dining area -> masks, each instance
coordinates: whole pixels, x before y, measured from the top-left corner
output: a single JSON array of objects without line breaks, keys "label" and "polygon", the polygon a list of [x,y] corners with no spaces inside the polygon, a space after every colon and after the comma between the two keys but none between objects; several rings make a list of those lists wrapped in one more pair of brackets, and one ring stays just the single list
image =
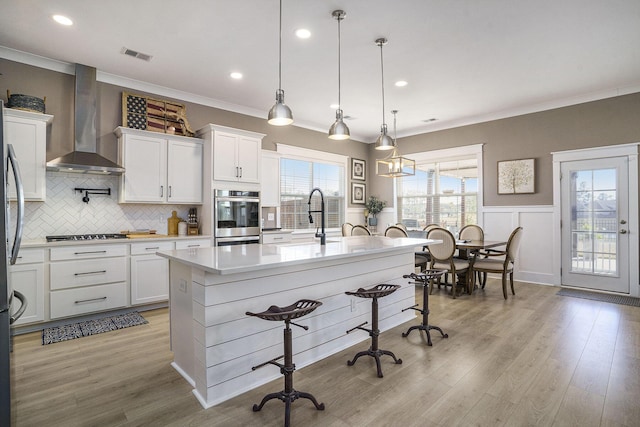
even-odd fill
[{"label": "dining area", "polygon": [[380,235],[391,238],[424,238],[440,242],[431,244],[415,249],[415,264],[416,272],[423,273],[428,270],[445,271],[442,275],[434,276],[429,286],[429,293],[433,293],[435,288],[448,290],[453,299],[465,294],[471,294],[478,289],[484,290],[487,283],[487,274],[493,274],[500,277],[502,286],[503,298],[508,300],[508,289],[515,296],[513,274],[523,233],[523,227],[516,227],[505,239],[493,240],[485,239],[485,233],[481,226],[474,224],[467,224],[455,233],[437,224],[428,224],[421,229],[407,228],[404,223],[389,224],[383,232],[374,231],[368,226],[343,223],[342,228],[342,236],[359,235]]}]

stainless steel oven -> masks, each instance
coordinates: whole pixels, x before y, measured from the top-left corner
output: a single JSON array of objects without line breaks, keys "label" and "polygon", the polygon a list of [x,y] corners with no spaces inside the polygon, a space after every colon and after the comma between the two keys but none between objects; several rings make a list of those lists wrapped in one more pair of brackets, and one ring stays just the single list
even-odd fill
[{"label": "stainless steel oven", "polygon": [[219,190],[215,190],[214,197],[214,234],[216,246],[234,244],[259,243],[260,237],[260,200],[258,191]]}]

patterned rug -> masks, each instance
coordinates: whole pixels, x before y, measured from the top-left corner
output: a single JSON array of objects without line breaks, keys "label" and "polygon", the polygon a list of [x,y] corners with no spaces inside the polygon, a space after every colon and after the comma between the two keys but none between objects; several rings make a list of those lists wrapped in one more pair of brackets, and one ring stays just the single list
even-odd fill
[{"label": "patterned rug", "polygon": [[83,337],[139,325],[149,323],[137,312],[131,312],[114,316],[74,323],[57,327],[45,328],[42,332],[42,344],[44,345]]},{"label": "patterned rug", "polygon": [[607,294],[574,289],[562,289],[557,292],[557,295],[564,296],[574,297],[593,300],[611,303],[640,307],[640,298],[630,297],[630,296]]}]

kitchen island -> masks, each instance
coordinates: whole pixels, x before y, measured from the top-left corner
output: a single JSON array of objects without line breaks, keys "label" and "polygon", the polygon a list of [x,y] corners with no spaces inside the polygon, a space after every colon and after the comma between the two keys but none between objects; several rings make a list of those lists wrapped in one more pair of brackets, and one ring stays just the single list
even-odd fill
[{"label": "kitchen island", "polygon": [[375,236],[354,236],[330,239],[324,247],[317,242],[294,243],[281,245],[247,245],[165,251],[157,254],[170,260],[170,315],[171,343],[174,359],[172,365],[194,388],[193,392],[203,407],[207,408],[279,377],[280,371],[271,365],[252,372],[252,367],[283,355],[283,322],[270,322],[245,315],[247,311],[262,312],[272,305],[285,306],[302,299],[320,300],[323,305],[297,322],[310,327],[307,331],[294,326],[293,339],[294,362],[298,368],[308,365],[369,338],[367,333],[360,331],[346,334],[346,330],[371,320],[371,300],[345,296],[345,292],[382,283],[399,284],[401,288],[379,301],[379,324],[381,332],[415,318],[414,310],[400,311],[414,304],[416,290],[402,275],[414,272],[414,250],[434,241],[408,238],[393,239]]}]

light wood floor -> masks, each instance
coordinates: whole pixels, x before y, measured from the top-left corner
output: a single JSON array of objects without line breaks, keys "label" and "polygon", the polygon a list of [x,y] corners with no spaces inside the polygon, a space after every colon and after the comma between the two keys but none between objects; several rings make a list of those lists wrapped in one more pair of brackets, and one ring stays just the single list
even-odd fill
[{"label": "light wood floor", "polygon": [[[407,339],[400,334],[418,320],[382,333],[379,348],[391,350],[404,361],[397,366],[387,357],[383,358],[384,379],[377,378],[373,360],[367,356],[348,368],[346,361],[369,345],[367,341],[295,372],[294,387],[312,393],[327,406],[325,411],[316,411],[311,403],[304,399],[293,402],[292,424],[296,426],[531,426],[640,426],[640,308],[557,296],[557,288],[516,282],[516,296],[504,302],[499,284],[491,280],[485,290],[453,300],[437,289],[431,297],[431,323],[442,327],[450,336],[444,340],[435,332],[433,347],[426,347],[424,336],[414,331]],[[278,400],[269,401],[259,413],[251,410],[264,394],[284,389],[280,379],[205,411],[191,394],[191,388],[170,366],[168,311],[164,309],[142,313],[150,324],[42,347],[39,332],[16,337],[14,353],[18,426],[283,426],[284,404]],[[421,301],[420,287],[416,297]],[[270,365],[262,369],[278,369]]]}]

